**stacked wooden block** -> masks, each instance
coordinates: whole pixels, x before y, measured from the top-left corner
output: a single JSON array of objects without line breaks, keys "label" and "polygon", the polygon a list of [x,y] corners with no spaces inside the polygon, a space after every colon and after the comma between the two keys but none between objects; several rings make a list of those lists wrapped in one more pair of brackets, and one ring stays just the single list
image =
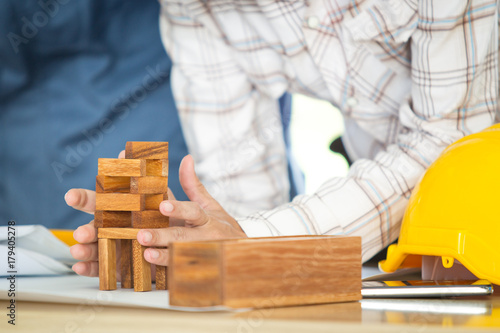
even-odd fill
[{"label": "stacked wooden block", "polygon": [[[159,210],[159,206],[162,201],[168,198],[168,142],[126,142],[125,159],[111,159],[103,158],[98,160],[98,174],[96,178],[96,210],[94,218],[95,224],[98,230],[99,272],[100,290],[113,290],[117,288],[116,275],[116,245],[119,240],[121,250],[120,267],[122,288],[132,288],[136,291],[152,291],[151,272],[151,265],[145,260],[143,255],[145,249],[136,239],[138,231],[145,228],[163,228],[168,227],[169,223],[168,217],[162,215]],[[166,266],[156,266],[156,289],[167,289],[166,280]]]},{"label": "stacked wooden block", "polygon": [[[361,300],[361,237],[316,236],[292,236],[282,237],[181,242],[169,243],[169,278],[170,304],[177,306],[223,306],[236,308],[255,307],[270,307],[352,301]],[[151,265],[144,258],[145,248],[136,240],[138,232],[144,228],[164,228],[169,226],[168,218],[159,213],[159,203],[167,198],[168,184],[168,143],[154,142],[127,142],[125,159],[99,159],[96,183],[96,202],[95,225],[98,229],[99,273],[101,291],[117,289],[117,246],[119,241],[121,255],[120,264],[122,288],[132,288],[136,291],[152,291]],[[156,290],[167,290],[167,269],[163,266],[156,266]]]}]

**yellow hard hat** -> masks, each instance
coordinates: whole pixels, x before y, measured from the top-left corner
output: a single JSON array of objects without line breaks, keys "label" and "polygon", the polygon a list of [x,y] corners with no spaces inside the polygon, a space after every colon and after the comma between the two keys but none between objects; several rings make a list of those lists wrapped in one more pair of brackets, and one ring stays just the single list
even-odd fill
[{"label": "yellow hard hat", "polygon": [[447,268],[452,267],[455,259],[461,263],[478,278],[486,279],[495,284],[500,284],[500,123],[478,133],[467,136],[448,146],[441,155],[428,169],[419,183],[414,189],[409,201],[402,223],[398,244],[391,245],[388,249],[387,259],[379,263],[379,267],[386,272],[392,272],[400,268],[405,260],[414,255],[438,256],[442,258],[443,266]]}]

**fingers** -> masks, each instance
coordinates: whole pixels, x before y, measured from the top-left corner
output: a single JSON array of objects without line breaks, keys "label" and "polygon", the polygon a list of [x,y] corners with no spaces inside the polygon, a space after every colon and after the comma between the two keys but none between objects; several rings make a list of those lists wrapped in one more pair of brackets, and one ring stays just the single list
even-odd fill
[{"label": "fingers", "polygon": [[[175,219],[177,218],[170,217],[169,221],[169,225],[172,226],[183,226],[185,225],[184,220],[180,219]],[[169,200],[176,200],[176,199],[173,193],[169,187],[168,190],[168,196]]]},{"label": "fingers", "polygon": [[95,227],[94,226],[94,221],[91,221],[91,222],[85,225],[79,227],[74,231],[73,236],[75,240],[79,243],[83,244],[87,244],[97,242],[97,231]]},{"label": "fingers", "polygon": [[98,262],[97,264],[98,256],[97,235],[93,220],[89,224],[81,226],[75,230],[73,235],[76,241],[83,244],[76,244],[70,248],[70,252],[73,257],[78,260],[82,260],[85,262],[80,262],[73,265],[73,269],[77,274],[85,276],[98,276]]},{"label": "fingers", "polygon": [[156,265],[167,266],[168,266],[168,249],[163,249],[149,248],[145,250],[144,255],[145,259],[149,262]]},{"label": "fingers", "polygon": [[70,248],[70,252],[73,257],[74,258],[78,260],[85,261],[97,261],[98,259],[98,248],[97,243],[92,243],[94,244],[77,244],[73,246]]},{"label": "fingers", "polygon": [[158,229],[145,229],[138,232],[137,239],[141,245],[151,247],[162,247],[167,246],[171,242],[177,241],[196,240],[200,240],[210,238],[214,238],[209,234],[198,228],[174,227]]},{"label": "fingers", "polygon": [[94,262],[79,262],[72,266],[73,271],[74,271],[79,275],[93,277],[97,277],[99,274],[98,262],[96,261],[92,261]]},{"label": "fingers", "polygon": [[93,214],[95,210],[95,192],[90,190],[84,189],[70,189],[65,195],[65,200],[68,205],[78,210],[91,214]]},{"label": "fingers", "polygon": [[186,226],[186,224],[184,220],[179,219],[169,218],[169,227],[182,227]]},{"label": "fingers", "polygon": [[190,200],[199,203],[203,209],[208,209],[213,210],[222,208],[219,205],[208,192],[199,180],[195,172],[194,167],[194,163],[193,159],[191,155],[186,155],[181,162],[179,170],[179,175],[180,183],[184,191]]},{"label": "fingers", "polygon": [[188,225],[195,226],[201,226],[205,224],[209,221],[209,218],[205,211],[203,210],[197,202],[187,202],[171,200],[165,200],[160,205],[160,211],[163,215],[168,216],[174,219],[181,220],[185,220],[187,227]]}]

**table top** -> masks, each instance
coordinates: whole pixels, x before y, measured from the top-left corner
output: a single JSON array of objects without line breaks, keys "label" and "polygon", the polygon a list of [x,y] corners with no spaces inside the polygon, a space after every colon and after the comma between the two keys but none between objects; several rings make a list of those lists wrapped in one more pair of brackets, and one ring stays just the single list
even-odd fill
[{"label": "table top", "polygon": [[452,332],[490,330],[500,331],[500,292],[493,295],[484,297],[467,297],[451,299],[375,300],[365,300],[358,302],[266,309],[237,312],[226,311],[206,313],[191,313],[158,309],[105,306],[84,302],[80,304],[63,304],[28,302],[20,301],[16,303],[16,324],[15,328],[7,323],[6,313],[7,301],[0,301],[1,313],[0,332],[112,332],[118,329],[122,332],[164,331],[169,332],[236,332],[343,332]]}]

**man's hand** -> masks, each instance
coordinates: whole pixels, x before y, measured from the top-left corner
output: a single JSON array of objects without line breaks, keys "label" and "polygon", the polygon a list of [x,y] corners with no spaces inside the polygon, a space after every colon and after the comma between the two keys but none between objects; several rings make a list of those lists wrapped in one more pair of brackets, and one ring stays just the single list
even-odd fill
[{"label": "man's hand", "polygon": [[[94,226],[94,221],[91,221],[89,224],[81,226],[74,231],[73,235],[74,239],[81,244],[74,245],[70,249],[71,255],[76,259],[82,261],[75,264],[72,268],[77,274],[87,276],[98,276],[98,267],[97,234],[97,230]],[[68,205],[76,209],[90,214],[94,214],[95,208],[95,192],[87,189],[70,189],[65,195],[65,200]],[[120,151],[119,158],[125,158],[125,151]]]},{"label": "man's hand", "polygon": [[[184,227],[178,226],[161,229],[149,229],[141,230],[138,234],[137,239],[142,245],[150,247],[166,247],[170,242],[179,241],[185,241],[215,239],[238,238],[246,238],[246,235],[233,217],[229,215],[213,197],[209,194],[196,175],[194,168],[194,163],[192,158],[189,154],[181,162],[179,173],[180,182],[186,194],[191,201],[184,202],[180,201],[172,200],[163,201],[160,205],[160,213],[171,218],[184,221]],[[168,249],[163,249],[147,248],[144,254],[146,260],[151,263],[165,266],[168,265]]]},{"label": "man's hand", "polygon": [[93,221],[76,229],[73,235],[76,241],[80,243],[75,245],[70,248],[71,255],[76,259],[81,261],[73,265],[72,269],[79,275],[88,276],[99,276],[98,261],[97,229],[94,226],[94,221]]},{"label": "man's hand", "polygon": [[[245,238],[245,234],[234,219],[209,194],[199,180],[194,171],[194,163],[192,157],[187,155],[181,163],[179,174],[181,186],[191,201],[186,202],[176,201],[169,188],[169,200],[161,202],[160,209],[162,214],[170,217],[170,228],[160,229],[146,229],[139,232],[137,240],[143,245],[150,247],[166,247],[169,242],[181,240],[193,240],[235,238]],[[89,224],[81,226],[74,231],[74,238],[80,243],[71,247],[70,252],[74,258],[82,261],[74,264],[73,269],[77,274],[87,276],[98,276],[97,231],[92,220]],[[68,205],[78,210],[93,214],[95,210],[95,191],[83,189],[72,189],[64,196]],[[154,264],[167,265],[168,249],[158,249],[150,248],[145,251],[145,259]],[[125,155],[122,151],[120,159]]]}]

